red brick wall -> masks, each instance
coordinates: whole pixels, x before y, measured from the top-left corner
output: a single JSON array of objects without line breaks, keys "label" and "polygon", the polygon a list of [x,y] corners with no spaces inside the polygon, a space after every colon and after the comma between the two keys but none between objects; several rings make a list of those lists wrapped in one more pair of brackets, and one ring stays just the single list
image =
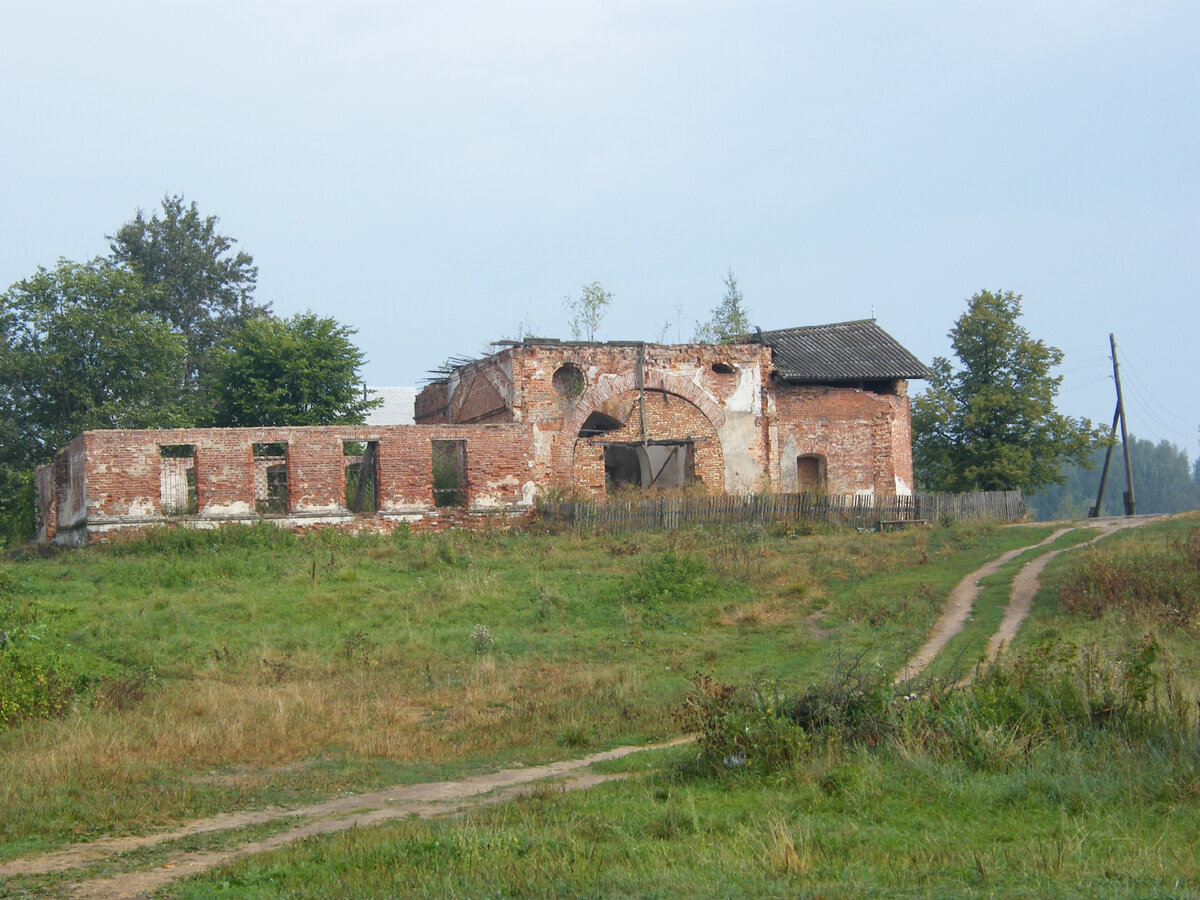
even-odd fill
[{"label": "red brick wall", "polygon": [[[69,479],[71,486],[58,485],[54,513],[61,522],[68,504],[81,504],[86,494],[86,525],[143,524],[161,519],[161,446],[193,445],[199,518],[243,518],[255,515],[253,445],[259,443],[287,445],[288,513],[295,516],[345,516],[345,461],[343,441],[378,443],[378,500],[381,513],[418,514],[435,513],[432,491],[432,439],[446,438],[466,441],[468,507],[478,511],[522,510],[533,498],[526,484],[546,476],[545,466],[539,473],[534,457],[531,428],[511,425],[470,426],[337,426],[294,428],[202,429],[104,431],[85,432],[61,457],[68,463],[58,481]],[[55,516],[44,515],[48,525]]]},{"label": "red brick wall", "polygon": [[[715,492],[787,487],[794,479],[797,454],[824,456],[828,489],[838,492],[872,491],[886,495],[912,485],[909,401],[902,381],[893,396],[852,389],[771,383],[770,349],[760,346],[574,344],[516,346],[456,373],[449,382],[427,386],[417,397],[418,425],[87,432],[71,444],[56,463],[54,517],[44,510],[43,521],[61,531],[77,526],[86,513],[89,524],[161,520],[161,445],[193,445],[199,518],[254,517],[254,443],[287,444],[288,514],[299,518],[346,517],[344,441],[378,442],[378,509],[384,515],[450,515],[434,507],[432,491],[432,440],[466,440],[466,491],[471,511],[526,509],[533,500],[532,487],[566,482],[598,496],[604,492],[603,442],[694,441],[691,465],[697,478]],[[622,427],[597,438],[579,438],[580,427],[595,410],[615,417]],[[583,373],[582,392],[567,397],[554,388],[554,372],[571,363]],[[645,396],[645,434],[639,412]]]},{"label": "red brick wall", "polygon": [[[662,441],[694,441],[692,460],[696,479],[718,494],[724,490],[725,478],[724,458],[715,428],[699,408],[681,397],[665,391],[647,390],[645,394],[646,439]],[[642,437],[638,391],[628,391],[611,398],[614,405],[629,406],[631,411],[622,428],[594,437],[577,439],[574,445],[572,483],[597,498],[605,493],[603,445],[608,442],[626,443],[640,441]]]},{"label": "red brick wall", "polygon": [[[828,490],[836,493],[869,490],[885,495],[897,493],[897,477],[911,490],[912,484],[911,444],[909,434],[909,400],[905,395],[882,395],[850,388],[777,385],[774,390],[776,437],[775,457],[780,468],[794,464],[794,457],[782,458],[790,438],[798,455],[818,454],[825,458]],[[783,484],[786,476],[781,472],[773,478]]]}]

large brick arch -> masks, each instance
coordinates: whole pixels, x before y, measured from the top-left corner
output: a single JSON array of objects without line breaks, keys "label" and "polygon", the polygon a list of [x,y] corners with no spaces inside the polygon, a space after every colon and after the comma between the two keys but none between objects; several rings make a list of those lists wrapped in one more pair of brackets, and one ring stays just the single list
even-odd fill
[{"label": "large brick arch", "polygon": [[[555,443],[553,459],[553,470],[557,478],[565,482],[572,478],[574,448],[581,428],[588,417],[610,399],[626,392],[637,390],[635,374],[629,373],[603,380],[580,397],[570,415],[566,418]],[[694,382],[669,373],[657,372],[645,372],[643,385],[647,391],[664,392],[680,397],[699,409],[716,432],[720,430],[726,419],[721,407],[710,399]]]}]

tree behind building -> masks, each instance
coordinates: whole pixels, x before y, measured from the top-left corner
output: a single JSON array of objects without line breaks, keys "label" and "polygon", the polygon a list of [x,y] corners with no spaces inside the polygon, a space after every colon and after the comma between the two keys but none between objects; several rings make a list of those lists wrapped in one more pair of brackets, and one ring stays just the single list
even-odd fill
[{"label": "tree behind building", "polygon": [[924,489],[944,491],[1035,489],[1043,485],[1062,483],[1063,462],[1090,465],[1092,448],[1103,438],[1088,420],[1065,417],[1054,408],[1062,377],[1050,373],[1063,359],[1062,351],[1033,338],[1020,323],[1022,297],[1011,292],[981,291],[968,301],[968,309],[949,332],[958,367],[942,356],[934,359],[932,383],[914,402],[912,418],[914,465],[918,485]]}]

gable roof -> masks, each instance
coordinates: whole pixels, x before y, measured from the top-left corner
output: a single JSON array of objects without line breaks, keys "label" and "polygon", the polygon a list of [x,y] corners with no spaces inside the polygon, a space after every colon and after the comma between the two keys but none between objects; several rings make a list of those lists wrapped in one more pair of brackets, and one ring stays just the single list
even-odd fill
[{"label": "gable roof", "polygon": [[930,370],[871,319],[759,332],[756,339],[772,348],[774,375],[787,380],[824,382],[851,382],[871,380],[929,378],[932,374]]}]

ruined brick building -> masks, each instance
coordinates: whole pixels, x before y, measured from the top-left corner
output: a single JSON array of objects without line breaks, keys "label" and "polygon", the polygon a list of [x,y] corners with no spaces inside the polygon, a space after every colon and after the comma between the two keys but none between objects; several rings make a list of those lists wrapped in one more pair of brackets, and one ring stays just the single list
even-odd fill
[{"label": "ruined brick building", "polygon": [[273,515],[289,524],[344,522],[363,514],[410,521],[468,513],[517,513],[531,509],[538,490],[551,486],[598,499],[615,490],[673,488],[693,482],[712,492],[747,493],[764,490],[907,494],[913,484],[908,380],[927,377],[929,370],[870,319],[758,333],[743,342],[722,345],[570,342],[534,338],[510,343],[492,355],[457,366],[417,394],[414,425],[85,432],[38,472],[40,540],[73,543],[108,531],[176,520],[201,526]]}]

